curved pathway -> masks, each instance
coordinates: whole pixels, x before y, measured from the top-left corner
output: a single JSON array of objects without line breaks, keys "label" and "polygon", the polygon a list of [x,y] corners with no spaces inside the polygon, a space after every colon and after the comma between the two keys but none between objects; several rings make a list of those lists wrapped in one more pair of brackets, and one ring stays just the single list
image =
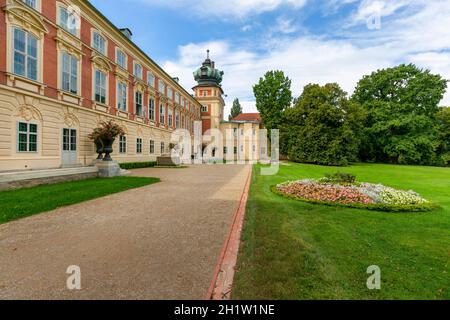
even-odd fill
[{"label": "curved pathway", "polygon": [[[138,176],[161,177],[160,183],[63,208],[6,224],[0,226],[0,299],[203,299],[208,291],[219,255],[243,191],[251,166],[227,165],[195,166],[183,169],[139,169],[132,174]],[[71,265],[79,266],[81,271],[81,290],[68,290],[66,284],[69,275],[65,272]]]}]

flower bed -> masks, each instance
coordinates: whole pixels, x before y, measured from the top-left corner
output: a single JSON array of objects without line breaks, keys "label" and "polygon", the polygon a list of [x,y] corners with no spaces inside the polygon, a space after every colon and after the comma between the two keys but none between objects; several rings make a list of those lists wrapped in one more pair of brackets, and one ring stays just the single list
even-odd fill
[{"label": "flower bed", "polygon": [[394,189],[380,184],[362,183],[355,182],[338,184],[337,182],[331,183],[329,179],[321,179],[319,180],[302,180],[284,183],[271,188],[276,193],[291,198],[309,202],[330,205],[336,205],[359,208],[383,211],[391,211],[404,212],[409,211],[413,212],[422,211],[428,211],[437,207],[413,191],[406,191]]}]

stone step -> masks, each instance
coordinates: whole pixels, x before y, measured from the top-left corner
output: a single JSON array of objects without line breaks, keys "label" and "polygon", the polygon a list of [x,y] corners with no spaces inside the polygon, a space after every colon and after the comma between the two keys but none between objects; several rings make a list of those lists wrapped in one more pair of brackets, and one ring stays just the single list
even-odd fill
[{"label": "stone step", "polygon": [[67,176],[83,174],[96,173],[98,172],[98,168],[94,166],[84,167],[62,168],[54,169],[36,170],[24,171],[8,172],[0,173],[0,183],[6,183],[20,181],[36,179],[40,179],[60,177]]}]

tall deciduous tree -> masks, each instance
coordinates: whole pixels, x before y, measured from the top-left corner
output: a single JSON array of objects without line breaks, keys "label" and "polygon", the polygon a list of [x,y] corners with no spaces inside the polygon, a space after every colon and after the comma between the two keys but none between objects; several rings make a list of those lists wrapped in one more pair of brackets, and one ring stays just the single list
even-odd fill
[{"label": "tall deciduous tree", "polygon": [[238,98],[237,98],[233,101],[233,105],[231,109],[231,113],[229,117],[229,121],[230,120],[236,117],[241,114],[242,114],[243,111],[240,103]]},{"label": "tall deciduous tree", "polygon": [[350,162],[357,160],[359,141],[358,137],[364,120],[365,114],[360,105],[349,100],[346,93],[336,84],[329,84],[322,86],[315,84],[311,84],[306,86],[293,108],[288,108],[285,113],[285,123],[283,127],[284,138],[288,140],[288,151],[289,159],[293,161],[326,165],[346,165]]},{"label": "tall deciduous tree", "polygon": [[439,135],[438,142],[439,140],[438,149],[438,153],[440,156],[443,165],[450,165],[450,107],[442,107],[437,116],[437,128]]},{"label": "tall deciduous tree", "polygon": [[283,118],[283,111],[290,106],[292,101],[291,80],[287,77],[286,77],[282,71],[270,71],[265,74],[264,78],[260,78],[259,82],[253,88],[254,93],[256,100],[256,106],[267,129],[279,129]]},{"label": "tall deciduous tree", "polygon": [[411,64],[380,70],[364,77],[359,81],[353,96],[353,101],[360,103],[369,113],[365,124],[364,139],[360,153],[362,160],[406,164],[435,164],[439,162],[436,151],[437,146],[436,116],[439,110],[438,106],[444,95],[448,83],[441,76],[432,74],[427,70],[420,69]]}]

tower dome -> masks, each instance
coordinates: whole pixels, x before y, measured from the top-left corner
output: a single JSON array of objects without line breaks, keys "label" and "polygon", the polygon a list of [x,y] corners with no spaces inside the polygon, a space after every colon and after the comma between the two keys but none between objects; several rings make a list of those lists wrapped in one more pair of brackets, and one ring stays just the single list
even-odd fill
[{"label": "tower dome", "polygon": [[207,58],[203,63],[201,67],[194,72],[194,77],[197,82],[199,86],[216,86],[220,87],[223,79],[224,72],[219,70],[215,68],[215,62],[210,59],[209,54],[210,50],[207,50]]}]

